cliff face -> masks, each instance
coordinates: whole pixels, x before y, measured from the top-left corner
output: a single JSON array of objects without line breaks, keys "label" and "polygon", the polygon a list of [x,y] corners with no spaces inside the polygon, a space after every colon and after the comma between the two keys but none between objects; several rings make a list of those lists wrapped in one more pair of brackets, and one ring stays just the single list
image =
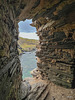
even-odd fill
[{"label": "cliff face", "polygon": [[21,74],[20,63],[18,57],[17,45],[18,35],[18,26],[17,26],[19,21],[32,18],[33,20],[32,26],[36,27],[38,36],[40,37],[39,43],[37,47],[37,53],[36,51],[37,59],[38,62],[37,65],[38,66],[44,79],[48,80],[58,85],[63,86],[67,88],[75,88],[75,0],[15,0],[17,1],[11,0],[0,0],[0,99],[2,100],[17,100],[18,98],[17,94],[21,80]]},{"label": "cliff face", "polygon": [[19,37],[18,44],[18,48],[19,54],[22,54],[24,52],[30,52],[36,50],[36,45],[38,44],[38,40],[32,39],[30,39]]}]

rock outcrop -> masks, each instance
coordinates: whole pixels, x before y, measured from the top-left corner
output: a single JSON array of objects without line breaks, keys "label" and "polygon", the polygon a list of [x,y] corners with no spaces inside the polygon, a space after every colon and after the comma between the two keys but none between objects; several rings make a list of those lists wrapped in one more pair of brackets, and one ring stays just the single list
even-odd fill
[{"label": "rock outcrop", "polygon": [[[17,100],[19,99],[18,92],[20,88],[21,80],[21,69],[20,62],[18,56],[19,55],[17,50],[18,30],[18,22],[22,20],[29,19],[33,18],[33,22],[31,25],[37,28],[37,33],[40,39],[37,48],[37,53],[36,51],[37,59],[37,65],[43,79],[48,81],[49,82],[54,82],[51,84],[54,84],[53,88],[50,88],[50,90],[53,90],[54,88],[54,93],[57,93],[55,94],[50,94],[53,95],[57,95],[61,94],[57,92],[57,87],[59,87],[59,91],[61,92],[63,87],[63,92],[64,90],[67,95],[66,89],[64,88],[75,88],[75,0],[14,0],[0,0],[0,100]],[[69,97],[64,99],[65,100],[74,100],[74,96],[72,99],[70,95]],[[61,100],[55,96],[53,96],[52,100]],[[30,99],[31,98],[33,94],[31,94],[29,98]],[[73,90],[72,90],[72,94],[74,95]],[[38,98],[36,95],[35,98]],[[39,99],[36,100],[40,100],[40,97]],[[69,89],[70,93],[71,93],[71,92]]]},{"label": "rock outcrop", "polygon": [[[22,100],[74,100],[75,99],[75,95],[74,92],[75,94],[75,89],[67,89],[56,85],[49,81],[45,80],[39,76],[40,74],[38,71],[38,69],[36,69],[31,72],[33,76],[33,78],[25,78],[25,79],[21,84],[20,89],[20,93],[19,91],[20,95],[19,95],[21,99]],[[36,76],[35,74],[36,72]]]}]

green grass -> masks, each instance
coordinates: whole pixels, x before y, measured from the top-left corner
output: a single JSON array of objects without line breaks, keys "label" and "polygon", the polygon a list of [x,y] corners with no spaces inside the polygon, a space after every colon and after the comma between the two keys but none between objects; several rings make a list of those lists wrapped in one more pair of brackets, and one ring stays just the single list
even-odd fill
[{"label": "green grass", "polygon": [[18,48],[19,53],[20,55],[23,51],[21,50],[28,51],[33,51],[31,50],[36,49],[36,45],[38,44],[38,40],[30,39],[19,37],[18,44],[21,48],[22,49]]}]

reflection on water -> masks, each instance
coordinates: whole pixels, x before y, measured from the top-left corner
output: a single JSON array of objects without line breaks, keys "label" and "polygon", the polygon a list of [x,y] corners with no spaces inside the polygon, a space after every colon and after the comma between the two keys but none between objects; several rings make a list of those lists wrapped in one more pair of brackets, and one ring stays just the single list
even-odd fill
[{"label": "reflection on water", "polygon": [[22,69],[22,78],[24,79],[26,77],[32,77],[30,73],[30,71],[31,71],[35,68],[37,67],[36,61],[35,52],[26,52],[26,53],[20,56],[20,60]]}]

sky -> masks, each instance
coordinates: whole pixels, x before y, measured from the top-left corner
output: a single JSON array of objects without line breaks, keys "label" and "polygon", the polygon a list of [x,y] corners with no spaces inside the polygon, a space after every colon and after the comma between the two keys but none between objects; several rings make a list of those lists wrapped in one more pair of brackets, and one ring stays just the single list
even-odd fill
[{"label": "sky", "polygon": [[32,18],[31,20],[27,20],[27,18],[25,21],[21,21],[18,23],[19,27],[19,36],[24,38],[33,39],[37,39],[38,40],[39,39],[36,33],[36,28],[29,25],[32,23]]}]

